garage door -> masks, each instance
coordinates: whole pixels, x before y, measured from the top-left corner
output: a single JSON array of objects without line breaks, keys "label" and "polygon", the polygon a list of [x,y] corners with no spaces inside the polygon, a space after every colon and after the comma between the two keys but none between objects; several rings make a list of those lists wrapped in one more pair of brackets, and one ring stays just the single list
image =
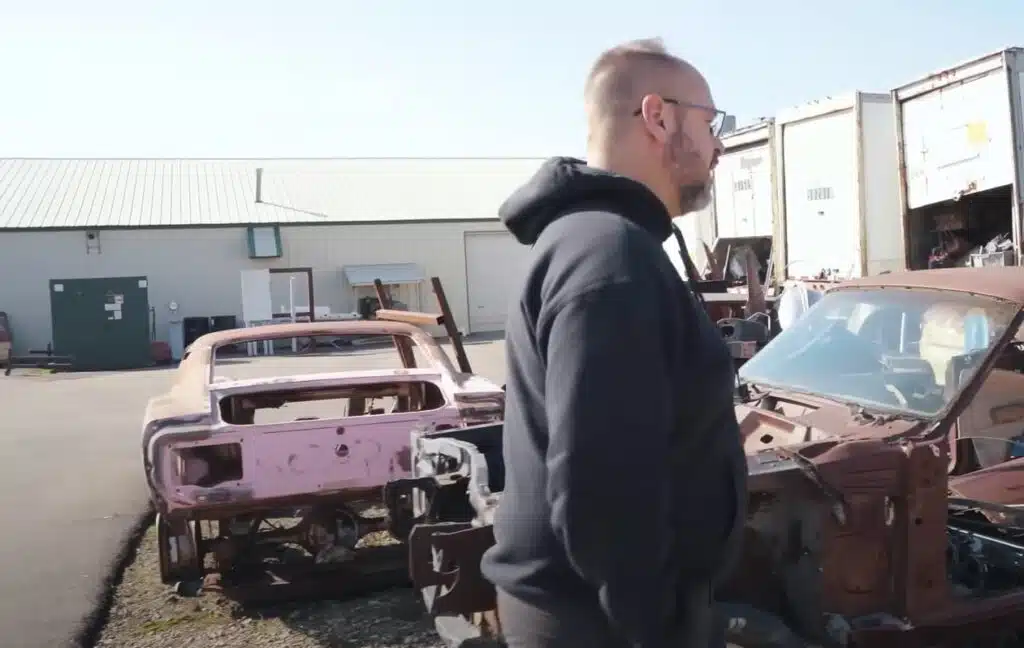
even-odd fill
[{"label": "garage door", "polygon": [[518,294],[529,260],[531,248],[521,244],[507,232],[466,232],[465,243],[469,321],[470,333],[494,332],[504,330],[509,303]]}]

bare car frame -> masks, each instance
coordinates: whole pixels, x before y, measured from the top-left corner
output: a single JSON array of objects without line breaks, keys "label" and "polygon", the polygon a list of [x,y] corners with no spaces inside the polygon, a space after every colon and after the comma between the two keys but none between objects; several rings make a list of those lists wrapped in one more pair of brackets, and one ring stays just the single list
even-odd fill
[{"label": "bare car frame", "polygon": [[[219,332],[200,337],[189,347],[170,390],[148,402],[142,436],[145,474],[157,512],[161,575],[165,583],[200,578],[205,570],[207,553],[213,556],[215,571],[226,572],[239,565],[261,560],[267,549],[280,552],[284,545],[304,549],[307,563],[341,563],[354,557],[359,539],[387,528],[386,518],[365,516],[372,507],[382,509],[382,487],[390,480],[410,475],[409,431],[422,423],[442,430],[502,419],[504,394],[500,387],[484,378],[457,370],[433,337],[412,324],[385,321],[280,324]],[[415,349],[426,362],[398,369],[339,370],[311,374],[234,379],[214,374],[218,348],[284,338],[331,338],[346,337],[394,339],[399,351]],[[312,416],[274,415],[283,405],[314,402],[324,408]],[[300,522],[285,529],[280,520],[297,518]],[[213,532],[202,533],[204,521]]]},{"label": "bare car frame", "polygon": [[[785,330],[739,371],[749,396],[736,406],[748,460],[748,511],[742,560],[716,594],[727,642],[742,648],[824,646],[1019,646],[1024,625],[1024,494],[1024,357],[1019,340],[1024,302],[1024,268],[994,267],[896,273],[846,282],[832,289],[792,327]],[[493,541],[490,523],[504,483],[499,423],[460,430],[422,430],[413,437],[413,477],[389,484],[387,497],[397,533],[409,532],[410,571],[442,636],[451,646],[501,640],[493,590],[479,574],[480,556]]]}]

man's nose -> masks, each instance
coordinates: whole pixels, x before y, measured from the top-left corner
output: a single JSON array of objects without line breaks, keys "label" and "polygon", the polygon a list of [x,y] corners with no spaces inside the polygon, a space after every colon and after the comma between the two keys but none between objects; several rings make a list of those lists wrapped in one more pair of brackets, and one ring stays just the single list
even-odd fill
[{"label": "man's nose", "polygon": [[714,150],[710,167],[712,170],[716,168],[718,163],[720,159],[721,154],[724,152],[724,148],[720,140],[716,140],[716,146]]}]

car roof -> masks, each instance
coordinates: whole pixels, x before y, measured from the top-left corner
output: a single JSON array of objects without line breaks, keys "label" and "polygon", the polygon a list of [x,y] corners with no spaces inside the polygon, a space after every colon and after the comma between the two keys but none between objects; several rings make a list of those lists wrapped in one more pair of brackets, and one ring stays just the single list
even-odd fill
[{"label": "car roof", "polygon": [[895,272],[871,276],[844,281],[832,290],[841,290],[855,288],[893,288],[941,290],[977,294],[1024,305],[1024,267],[1012,266],[991,266],[978,268],[950,268]]}]

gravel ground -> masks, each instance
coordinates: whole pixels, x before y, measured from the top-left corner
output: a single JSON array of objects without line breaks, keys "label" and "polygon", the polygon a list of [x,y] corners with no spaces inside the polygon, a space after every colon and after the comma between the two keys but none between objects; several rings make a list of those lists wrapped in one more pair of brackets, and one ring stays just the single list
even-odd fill
[{"label": "gravel ground", "polygon": [[206,648],[425,648],[444,648],[422,608],[422,604],[410,589],[391,590],[367,597],[343,602],[329,601],[267,607],[247,611],[216,593],[204,590],[198,597],[182,597],[160,582],[155,529],[149,529],[116,592],[109,619],[96,645],[106,648],[179,648],[190,645]]}]

